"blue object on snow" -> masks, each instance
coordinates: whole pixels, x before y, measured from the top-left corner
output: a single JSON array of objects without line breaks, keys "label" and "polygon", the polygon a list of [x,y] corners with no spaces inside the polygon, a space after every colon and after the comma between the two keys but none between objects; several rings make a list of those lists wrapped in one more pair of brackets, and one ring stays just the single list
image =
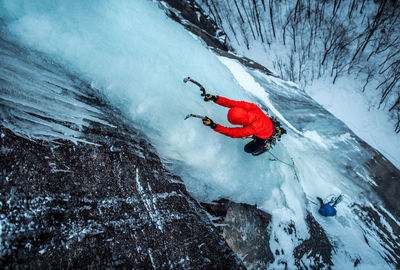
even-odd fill
[{"label": "blue object on snow", "polygon": [[317,211],[323,216],[335,216],[336,214],[336,209],[329,204],[330,203],[326,203]]}]

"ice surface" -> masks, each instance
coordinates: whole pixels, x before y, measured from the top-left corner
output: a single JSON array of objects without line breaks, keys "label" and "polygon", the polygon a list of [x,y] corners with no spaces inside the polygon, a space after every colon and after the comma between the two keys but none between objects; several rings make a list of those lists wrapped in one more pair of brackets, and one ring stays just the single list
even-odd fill
[{"label": "ice surface", "polygon": [[[339,250],[334,260],[338,270],[351,268],[355,258],[362,257],[364,267],[384,269],[388,267],[379,254],[381,249],[369,235],[371,247],[365,243],[361,226],[348,206],[355,201],[365,202],[374,198],[365,186],[367,172],[360,166],[369,156],[357,143],[349,129],[294,85],[242,67],[234,61],[216,56],[181,26],[167,18],[154,2],[146,1],[30,1],[2,1],[0,7],[0,14],[17,40],[33,48],[47,53],[103,91],[115,106],[121,109],[150,139],[167,166],[183,178],[189,191],[199,200],[208,201],[222,197],[257,205],[273,215],[273,230],[280,246],[286,249],[286,260],[292,263],[291,252],[298,243],[284,232],[280,225],[295,221],[298,235],[305,239],[309,236],[304,219],[307,210],[311,211],[325,228]],[[242,150],[246,140],[228,138],[202,125],[201,120],[193,118],[183,121],[184,117],[190,113],[206,115],[218,123],[229,126],[226,116],[227,109],[202,100],[199,89],[192,84],[184,84],[182,78],[190,76],[202,83],[208,92],[233,99],[253,102],[278,117],[289,131],[271,152],[289,165],[294,162],[299,181],[295,177],[293,167],[278,161],[271,161],[268,153],[258,157],[250,156]],[[307,198],[324,197],[340,193],[344,194],[344,200],[338,207],[338,218],[326,219],[318,216],[316,206],[308,203]],[[46,89],[34,89],[46,97]],[[71,122],[79,122],[79,118],[72,118]],[[57,107],[51,112],[57,115]]]},{"label": "ice surface", "polygon": [[335,85],[331,85],[328,81],[321,79],[316,81],[311,85],[307,87],[307,92],[318,102],[324,105],[325,108],[337,117],[342,120],[359,136],[369,144],[380,152],[386,157],[398,168],[400,168],[400,141],[399,134],[396,134],[388,115],[385,111],[379,109],[368,100],[373,100],[373,97],[368,98],[369,95],[376,95],[376,93],[361,93],[357,88],[359,82],[346,78],[339,78]]}]

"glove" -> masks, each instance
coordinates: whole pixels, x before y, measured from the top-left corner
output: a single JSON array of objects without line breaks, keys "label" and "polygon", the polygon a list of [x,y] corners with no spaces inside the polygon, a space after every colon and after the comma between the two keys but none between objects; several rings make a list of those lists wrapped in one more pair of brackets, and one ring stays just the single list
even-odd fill
[{"label": "glove", "polygon": [[207,94],[203,95],[204,97],[204,101],[208,102],[209,101],[211,100],[215,102],[216,101],[218,100],[218,96],[216,95]]},{"label": "glove", "polygon": [[204,119],[203,117],[203,121],[202,119],[204,125],[207,126],[212,127],[210,128],[215,129],[217,126],[218,125],[214,123],[210,118],[206,117]]},{"label": "glove", "polygon": [[323,201],[320,197],[317,197],[317,199],[320,203],[321,208],[324,204]]}]

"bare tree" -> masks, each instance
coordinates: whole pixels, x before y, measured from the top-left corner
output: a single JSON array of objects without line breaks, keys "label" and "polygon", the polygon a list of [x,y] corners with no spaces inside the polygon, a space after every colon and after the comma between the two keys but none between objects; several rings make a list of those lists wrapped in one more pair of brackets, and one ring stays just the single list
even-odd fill
[{"label": "bare tree", "polygon": [[275,27],[274,28],[273,12],[273,0],[269,0],[269,10],[270,18],[271,26],[273,33],[274,38],[276,38]]}]

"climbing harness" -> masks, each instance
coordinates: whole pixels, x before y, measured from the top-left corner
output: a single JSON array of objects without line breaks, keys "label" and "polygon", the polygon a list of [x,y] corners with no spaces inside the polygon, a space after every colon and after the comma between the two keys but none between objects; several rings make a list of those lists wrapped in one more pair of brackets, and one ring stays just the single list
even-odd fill
[{"label": "climbing harness", "polygon": [[[280,123],[275,116],[270,117],[270,118],[273,124],[273,132],[269,139],[264,140],[264,142],[258,146],[260,148],[251,153],[254,157],[260,155],[265,152],[269,151],[276,143],[276,142],[281,140],[282,135],[287,133],[285,129],[283,127],[282,128]],[[256,139],[256,136],[252,136],[253,139]]]},{"label": "climbing harness", "polygon": [[282,135],[287,133],[287,131],[283,128],[278,120],[275,116],[270,117],[270,118],[273,124],[273,131],[272,135],[268,141],[272,144],[270,145],[275,145],[276,143],[276,141],[280,141]]}]

